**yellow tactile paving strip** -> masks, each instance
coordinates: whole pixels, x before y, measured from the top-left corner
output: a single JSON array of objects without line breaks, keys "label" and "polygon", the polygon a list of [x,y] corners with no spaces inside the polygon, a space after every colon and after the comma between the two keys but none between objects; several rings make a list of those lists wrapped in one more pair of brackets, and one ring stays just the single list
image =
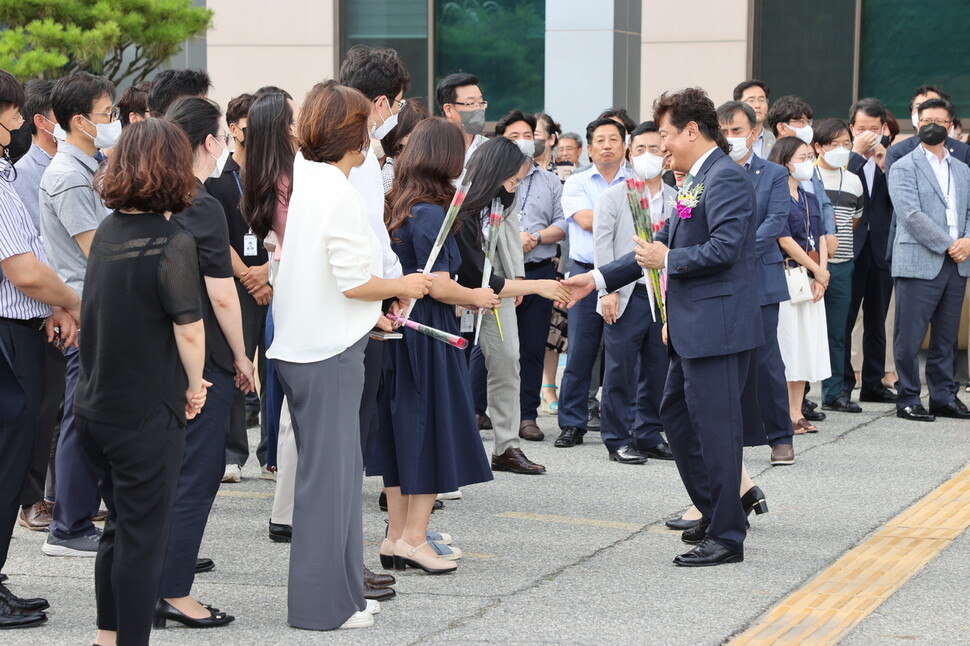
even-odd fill
[{"label": "yellow tactile paving strip", "polygon": [[759,622],[730,642],[730,646],[759,646],[793,644],[816,646],[835,644],[900,588],[970,526],[970,466],[889,522],[879,531],[844,555],[831,566],[768,612]]}]

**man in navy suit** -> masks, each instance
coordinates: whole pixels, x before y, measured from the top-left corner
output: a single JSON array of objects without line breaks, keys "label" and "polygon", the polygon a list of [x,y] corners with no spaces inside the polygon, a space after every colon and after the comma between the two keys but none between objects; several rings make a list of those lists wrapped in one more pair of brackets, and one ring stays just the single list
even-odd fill
[{"label": "man in navy suit", "polygon": [[694,549],[673,559],[678,566],[709,566],[742,561],[746,526],[739,490],[743,441],[742,396],[757,349],[764,342],[757,286],[755,193],[745,171],[724,152],[728,147],[719,127],[714,104],[703,90],[695,88],[661,96],[654,105],[654,117],[663,140],[662,152],[670,158],[670,169],[687,173],[676,212],[651,243],[639,241],[637,250],[599,269],[570,278],[565,284],[572,289],[574,302],[597,287],[612,292],[642,276],[642,267],[667,269],[668,283],[666,298],[670,365],[660,414],[682,479],[693,502],[705,517],[698,529],[685,531],[684,540],[699,543]]},{"label": "man in navy suit", "polygon": [[756,224],[757,284],[763,324],[765,342],[758,352],[757,398],[750,399],[761,411],[745,416],[745,445],[763,444],[765,436],[771,448],[771,465],[789,465],[794,463],[793,432],[789,411],[788,392],[784,366],[777,339],[779,303],[789,300],[781,250],[777,242],[788,217],[790,196],[787,169],[758,157],[753,150],[753,142],[756,137],[757,115],[749,104],[731,100],[719,107],[717,113],[721,130],[731,147],[729,156],[745,169],[754,189],[756,198],[755,220]]}]

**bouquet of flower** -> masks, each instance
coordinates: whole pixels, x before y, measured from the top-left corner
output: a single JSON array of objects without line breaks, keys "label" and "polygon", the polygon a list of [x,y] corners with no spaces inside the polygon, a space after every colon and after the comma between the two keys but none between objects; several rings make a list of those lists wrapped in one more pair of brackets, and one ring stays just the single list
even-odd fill
[{"label": "bouquet of flower", "polygon": [[[503,208],[500,199],[496,198],[492,203],[486,231],[483,251],[485,255],[483,270],[482,287],[488,287],[492,272],[494,255],[498,240],[498,230],[502,223],[502,216]],[[479,310],[477,317],[474,344],[478,344],[482,321],[483,312]],[[505,341],[498,310],[493,308],[492,312],[496,319],[500,340]]]},{"label": "bouquet of flower", "polygon": [[[627,179],[628,200],[637,236],[648,242],[653,242],[653,225],[650,214],[649,205],[649,199],[644,193],[646,185],[644,180],[638,179]],[[665,308],[663,306],[664,287],[660,270],[643,268],[643,273],[648,285],[648,294],[650,298],[652,320],[656,323],[656,308],[660,308],[662,322],[666,322]]]}]

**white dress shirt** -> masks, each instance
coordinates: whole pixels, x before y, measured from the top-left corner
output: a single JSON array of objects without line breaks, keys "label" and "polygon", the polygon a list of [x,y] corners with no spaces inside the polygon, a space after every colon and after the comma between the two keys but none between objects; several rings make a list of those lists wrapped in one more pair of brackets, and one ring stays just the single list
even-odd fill
[{"label": "white dress shirt", "polygon": [[381,250],[383,273],[378,272],[383,278],[394,279],[401,277],[403,273],[398,257],[391,248],[389,235],[384,221],[385,207],[383,178],[379,162],[372,149],[369,149],[362,165],[351,170],[349,177],[350,183],[359,193],[365,205],[367,218],[380,244]]},{"label": "white dress shirt", "polygon": [[607,182],[595,164],[584,171],[572,174],[563,185],[562,200],[562,208],[568,228],[569,246],[569,255],[572,260],[592,265],[594,261],[594,252],[593,233],[582,228],[572,217],[577,213],[584,210],[594,210],[598,198],[609,187],[626,181],[626,164],[621,164],[612,182]]},{"label": "white dress shirt", "polygon": [[943,194],[947,196],[947,222],[949,234],[956,241],[959,236],[955,212],[956,188],[953,183],[950,167],[951,155],[944,146],[942,159],[938,158],[935,153],[931,152],[921,145],[927,161],[932,169]]}]

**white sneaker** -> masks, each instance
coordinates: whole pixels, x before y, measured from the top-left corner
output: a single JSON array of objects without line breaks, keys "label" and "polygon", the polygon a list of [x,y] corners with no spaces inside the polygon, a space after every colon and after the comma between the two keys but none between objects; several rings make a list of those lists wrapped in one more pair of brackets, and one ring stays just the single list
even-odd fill
[{"label": "white sneaker", "polygon": [[239,465],[235,464],[228,464],[226,466],[224,475],[221,481],[223,483],[237,483],[241,482],[241,469]]},{"label": "white sneaker", "polygon": [[42,552],[49,556],[76,557],[96,557],[98,552],[99,543],[101,535],[101,531],[97,530],[93,534],[67,539],[58,539],[52,534],[48,534],[45,542],[42,546]]},{"label": "white sneaker", "polygon": [[374,619],[373,615],[366,612],[357,611],[343,624],[338,629],[366,628],[374,625]]},{"label": "white sneaker", "polygon": [[362,612],[372,615],[376,615],[381,611],[381,607],[379,601],[371,599],[366,599],[366,609]]},{"label": "white sneaker", "polygon": [[456,491],[440,493],[437,496],[437,500],[458,500],[462,499],[462,493],[460,490],[456,490]]},{"label": "white sneaker", "polygon": [[261,479],[275,481],[277,480],[277,476],[276,472],[269,470],[265,465],[261,467],[259,478]]}]

